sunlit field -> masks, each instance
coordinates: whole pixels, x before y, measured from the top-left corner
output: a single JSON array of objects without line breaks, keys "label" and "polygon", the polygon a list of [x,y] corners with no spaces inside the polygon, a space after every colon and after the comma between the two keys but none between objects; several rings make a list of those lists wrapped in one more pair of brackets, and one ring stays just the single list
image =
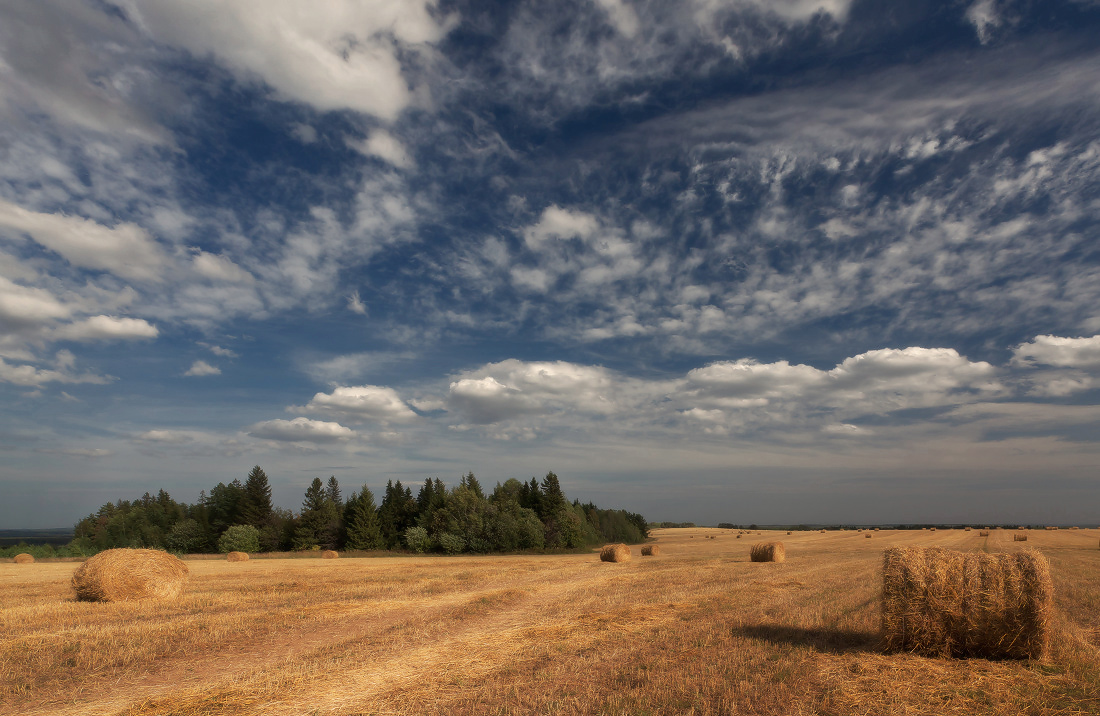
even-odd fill
[{"label": "sunlit field", "polygon": [[[601,563],[596,555],[313,559],[188,560],[191,576],[182,596],[174,601],[103,604],[74,602],[68,584],[77,563],[0,564],[0,712],[7,714],[821,714],[1100,714],[1100,530],[1030,531],[1028,542],[1013,542],[1013,531],[916,531],[760,533],[736,537],[733,531],[701,528],[654,531],[661,555],[641,558],[639,545],[628,563]],[[1051,652],[1043,661],[951,660],[882,653],[878,640],[882,550],[894,544],[995,551],[1038,549],[1050,559],[1056,604]],[[786,563],[750,563],[748,550],[754,542],[779,539],[787,545]]]}]

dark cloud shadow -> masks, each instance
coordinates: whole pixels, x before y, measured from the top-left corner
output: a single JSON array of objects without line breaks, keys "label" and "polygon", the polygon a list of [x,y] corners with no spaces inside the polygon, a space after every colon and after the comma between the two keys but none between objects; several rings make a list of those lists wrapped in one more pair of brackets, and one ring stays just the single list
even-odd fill
[{"label": "dark cloud shadow", "polygon": [[737,636],[765,640],[770,642],[809,647],[821,653],[838,654],[881,652],[879,634],[872,632],[840,629],[825,627],[797,627],[779,624],[755,624],[732,628],[732,635]]}]

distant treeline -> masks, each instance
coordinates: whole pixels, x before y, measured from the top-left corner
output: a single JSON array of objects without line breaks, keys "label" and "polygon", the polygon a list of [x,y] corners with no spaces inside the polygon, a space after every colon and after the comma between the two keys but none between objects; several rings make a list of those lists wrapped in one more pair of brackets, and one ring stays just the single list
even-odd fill
[{"label": "distant treeline", "polygon": [[335,476],[324,483],[317,477],[305,491],[300,513],[272,506],[270,485],[263,469],[256,465],[243,482],[218,483],[195,504],[178,503],[162,490],[155,496],[147,493],[137,500],[107,503],[77,523],[71,544],[56,551],[59,556],[87,554],[115,547],[161,548],[180,553],[245,551],[252,552],[325,549],[344,550],[406,550],[416,552],[472,553],[549,549],[572,549],[611,542],[639,543],[649,535],[646,520],[639,514],[568,501],[554,472],[525,482],[510,478],[487,495],[472,472],[462,476],[458,485],[448,488],[440,479],[426,479],[415,495],[410,488],[389,480],[380,503],[365,485],[345,498]]}]

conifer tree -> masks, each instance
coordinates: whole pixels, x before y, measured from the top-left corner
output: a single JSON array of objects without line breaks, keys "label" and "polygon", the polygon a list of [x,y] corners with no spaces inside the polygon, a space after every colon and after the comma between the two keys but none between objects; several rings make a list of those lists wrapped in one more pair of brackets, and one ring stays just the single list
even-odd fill
[{"label": "conifer tree", "polygon": [[343,507],[343,502],[340,488],[337,480],[334,475],[329,478],[326,488],[326,493],[328,498],[337,508],[342,509]]},{"label": "conifer tree", "polygon": [[269,523],[273,509],[271,498],[271,489],[266,472],[257,464],[252,469],[248,475],[244,487],[244,494],[242,502],[241,517],[244,524],[248,524],[260,529]]},{"label": "conifer tree", "polygon": [[373,494],[365,484],[361,492],[352,494],[346,504],[344,514],[344,522],[346,529],[346,540],[345,544],[347,549],[362,550],[382,549],[384,546]]}]

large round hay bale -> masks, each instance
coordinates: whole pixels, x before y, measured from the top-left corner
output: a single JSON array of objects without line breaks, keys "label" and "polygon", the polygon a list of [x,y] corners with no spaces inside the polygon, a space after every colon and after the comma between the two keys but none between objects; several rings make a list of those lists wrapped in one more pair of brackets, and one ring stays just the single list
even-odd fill
[{"label": "large round hay bale", "polygon": [[660,556],[660,549],[659,545],[644,545],[641,549],[641,556]]},{"label": "large round hay bale", "polygon": [[186,565],[175,556],[159,550],[118,548],[104,551],[88,559],[74,572],[71,583],[78,600],[111,602],[153,598],[165,599],[177,597],[180,593],[189,571]]},{"label": "large round hay bale", "polygon": [[629,561],[631,557],[631,552],[628,546],[624,544],[619,543],[617,544],[610,544],[605,546],[601,549],[600,556],[601,561],[608,562],[622,562]]},{"label": "large round hay bale", "polygon": [[895,547],[885,550],[882,601],[882,626],[885,645],[889,649],[935,656],[1040,659],[1047,648],[1053,589],[1047,560],[1035,551],[1006,554],[970,553],[935,548]]},{"label": "large round hay bale", "polygon": [[31,563],[35,563],[35,559],[32,554],[25,553],[21,553],[14,556],[14,563],[22,564]]},{"label": "large round hay bale", "polygon": [[1029,535],[1025,534],[1013,534],[1013,541],[1027,541]]},{"label": "large round hay bale", "polygon": [[321,554],[321,559],[337,559],[339,555],[336,551],[330,550],[324,550]]},{"label": "large round hay bale", "polygon": [[781,542],[764,542],[755,544],[751,547],[750,554],[750,560],[753,562],[781,562],[785,561],[785,545]]},{"label": "large round hay bale", "polygon": [[227,554],[227,562],[240,562],[247,561],[251,558],[248,553],[239,551],[232,551]]}]

